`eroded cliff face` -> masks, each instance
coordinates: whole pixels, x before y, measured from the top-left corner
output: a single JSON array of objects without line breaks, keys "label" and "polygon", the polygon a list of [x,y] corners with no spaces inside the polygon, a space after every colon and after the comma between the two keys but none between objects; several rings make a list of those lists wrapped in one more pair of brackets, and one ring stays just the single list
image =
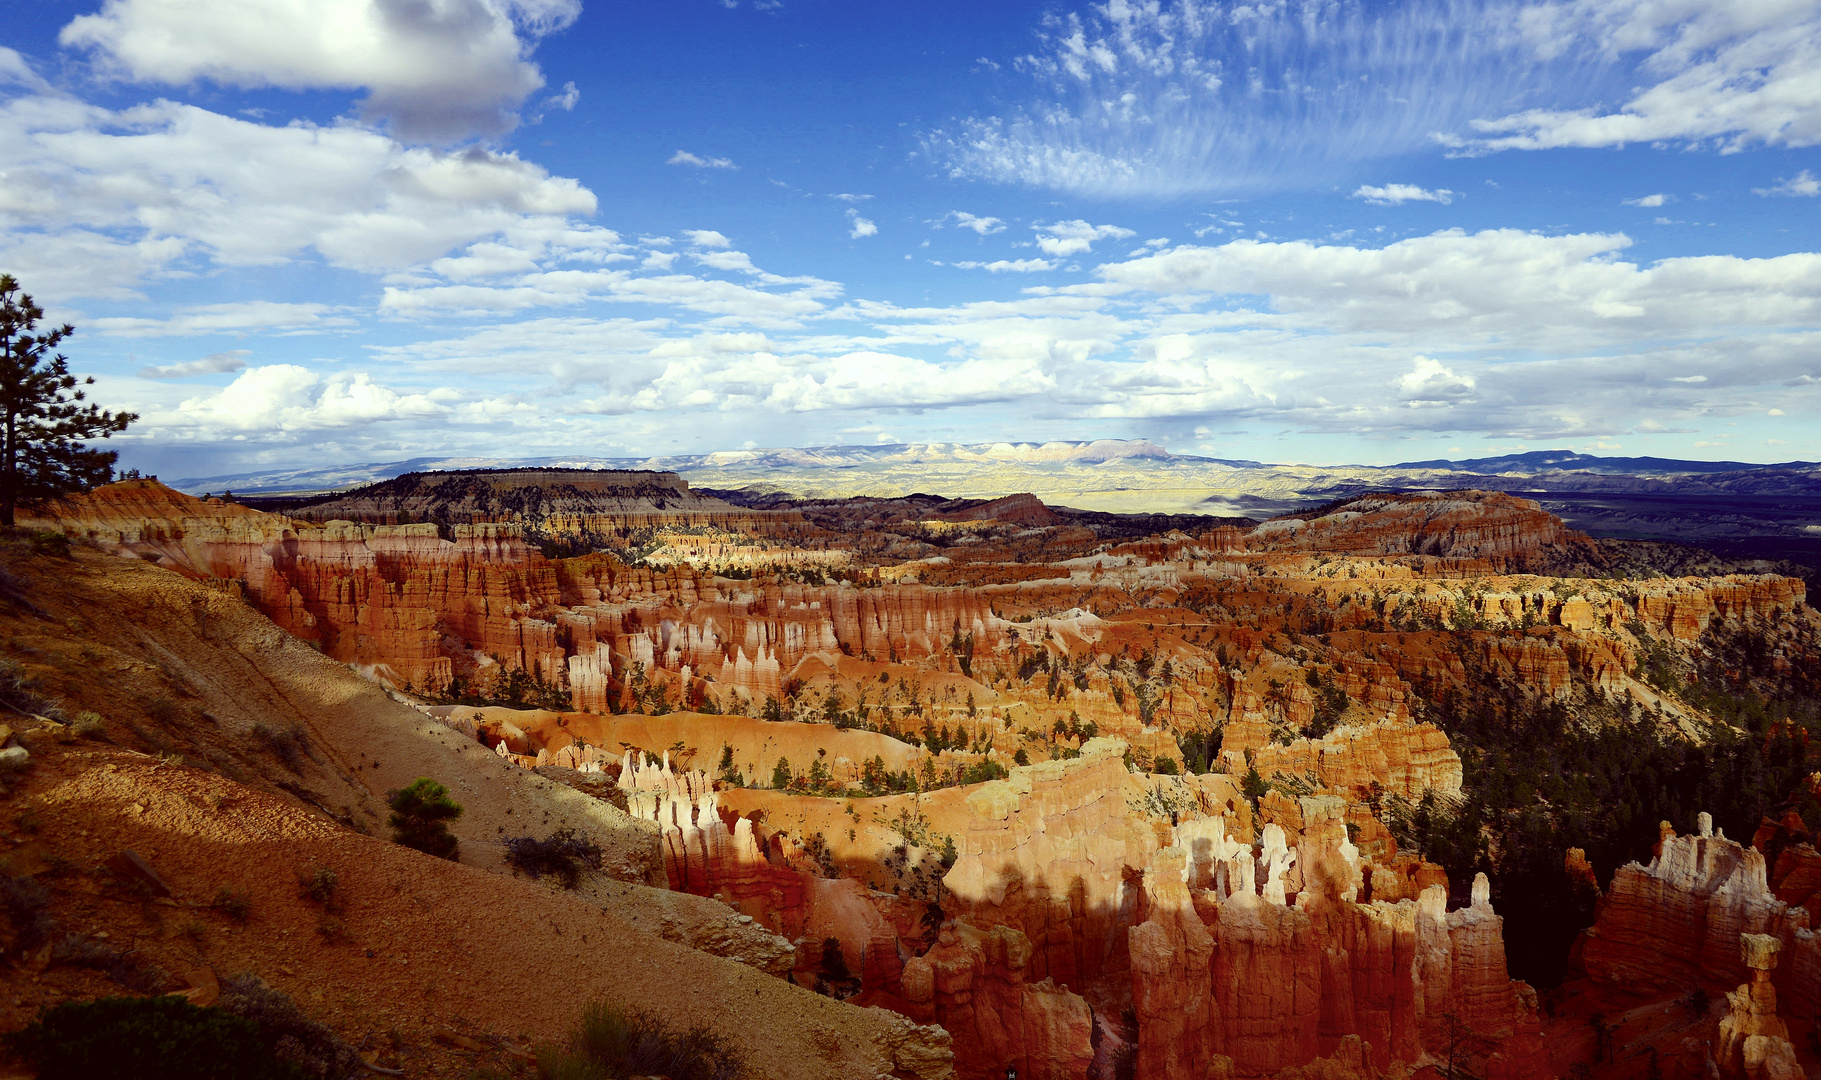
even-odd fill
[{"label": "eroded cliff face", "polygon": [[1421,492],[1390,495],[1373,495],[1351,500],[1323,516],[1286,518],[1268,522],[1244,536],[1246,550],[1313,551],[1359,555],[1425,555],[1447,560],[1476,561],[1495,569],[1541,569],[1546,562],[1592,549],[1584,536],[1573,533],[1533,501],[1494,492]]},{"label": "eroded cliff face", "polygon": [[[1628,674],[1637,667],[1636,632],[1691,642],[1712,626],[1779,618],[1806,599],[1801,581],[1773,576],[1562,584],[1534,578],[1435,578],[1426,563],[1376,556],[1334,566],[1310,563],[1315,534],[1288,552],[1269,536],[1187,538],[1159,546],[1169,563],[1134,554],[1055,563],[1039,579],[943,588],[914,580],[941,566],[916,564],[883,586],[728,580],[689,568],[628,567],[608,554],[550,561],[526,542],[521,525],[499,522],[317,525],[181,495],[152,481],[127,481],[51,506],[36,522],[204,579],[230,581],[280,626],[395,686],[434,692],[502,686],[513,671],[529,676],[536,697],[582,711],[619,712],[634,706],[635,678],[662,685],[673,708],[713,698],[727,711],[755,711],[790,685],[915,672],[926,690],[1037,717],[1064,696],[1074,714],[1150,755],[1170,750],[1154,727],[1194,728],[1212,711],[1228,729],[1229,751],[1249,751],[1312,724],[1320,706],[1311,659],[1358,710],[1354,721],[1409,720],[1410,684],[1460,677],[1458,652],[1393,626],[1446,627],[1471,633],[1485,663],[1530,688],[1564,699],[1580,684],[1653,702],[1659,695]],[[1456,544],[1480,545],[1450,514],[1528,521],[1540,511],[1522,500],[1490,496],[1440,505],[1401,497],[1368,512],[1349,510],[1311,525],[1341,550],[1422,547],[1432,532]],[[1227,617],[1194,632],[1183,626],[1143,674],[1121,664],[1155,646],[1156,624],[1136,625],[1133,607],[1194,601],[1214,596]],[[1295,620],[1329,627],[1322,657],[1287,658],[1279,628]],[[1424,747],[1383,745],[1363,753],[1412,753],[1415,782],[1446,785],[1447,762]],[[1414,537],[1402,547],[1375,539],[1396,520]],[[1006,677],[1035,665],[1052,678],[1036,687]],[[1356,574],[1389,566],[1406,575],[1381,580]],[[1308,750],[1283,759],[1284,768],[1309,767]]]},{"label": "eroded cliff face", "polygon": [[[744,532],[673,545],[671,566],[629,565],[608,553],[546,559],[502,501],[501,484],[548,489],[548,477],[350,506],[364,521],[287,519],[127,481],[53,507],[37,522],[232,591],[322,652],[423,701],[424,710],[506,761],[620,803],[658,835],[669,888],[721,900],[749,919],[767,972],[946,1031],[962,1077],[1114,1078],[1129,1066],[1142,1078],[1389,1076],[1455,1056],[1485,1077],[1543,1077],[1557,1070],[1529,987],[1512,980],[1490,882],[1457,880],[1394,839],[1384,806],[1473,793],[1435,707],[1463,687],[1505,684],[1513,697],[1582,710],[1619,700],[1698,735],[1710,718],[1646,676],[1648,656],[1693,654],[1714,636],[1812,622],[1801,581],[1767,576],[1629,580],[1562,579],[1528,573],[1587,556],[1584,542],[1527,501],[1480,493],[1357,500],[1321,518],[1108,543],[1023,498],[932,515],[895,538],[819,537],[798,564],[767,522],[704,521],[700,527]],[[1821,966],[1803,910],[1821,888],[1821,859],[1793,839],[1768,857],[1716,837],[1667,837],[1653,863],[1619,870],[1580,951],[1586,1001],[1753,987],[1734,1008],[1738,1067],[1763,1069],[1780,1051],[1747,1041],[1814,1023]],[[641,515],[695,512],[662,485],[589,503],[574,536],[657,527]],[[763,551],[779,571],[751,578],[708,571],[735,548]],[[1740,934],[1774,937],[1782,960],[1772,973],[1741,960]],[[549,502],[538,519],[548,534],[581,510]],[[448,701],[509,698],[541,712],[448,705]],[[1767,670],[1796,666],[1772,649]]]},{"label": "eroded cliff face", "polygon": [[903,584],[864,590],[785,585],[743,586],[681,570],[630,569],[609,556],[548,561],[510,524],[456,524],[444,540],[435,524],[375,525],[333,521],[317,528],[229,504],[193,499],[150,481],[126,481],[56,506],[31,524],[56,526],[69,534],[147,558],[193,576],[239,582],[248,599],[282,627],[397,686],[439,691],[456,679],[491,681],[502,672],[523,671],[582,710],[615,711],[626,704],[618,694],[634,665],[654,676],[665,671],[685,692],[707,675],[754,707],[767,696],[781,696],[784,676],[812,654],[851,652],[916,659],[938,652],[960,627],[985,651],[997,644],[988,599],[976,593]]},{"label": "eroded cliff face", "polygon": [[[1413,898],[1362,902],[1371,868],[1348,838],[1344,798],[1310,796],[1257,831],[1232,779],[1217,774],[1172,778],[1136,776],[1124,764],[1119,740],[1095,739],[1075,758],[1015,769],[1007,779],[959,789],[841,803],[766,792],[715,789],[706,775],[634,754],[620,762],[616,780],[635,815],[659,824],[672,887],[718,897],[797,944],[794,978],[806,984],[851,978],[844,992],[946,1030],[953,1036],[959,1076],[998,1078],[1008,1064],[1031,1078],[1095,1077],[1097,1045],[1127,1046],[1142,1077],[1273,1076],[1355,1052],[1370,1070],[1417,1065],[1446,1045],[1455,1025],[1473,1032],[1474,1050],[1492,1077],[1548,1076],[1532,992],[1507,976],[1502,937],[1482,878],[1468,907],[1448,912],[1445,884],[1430,884]],[[955,841],[953,865],[942,871],[937,836]],[[895,845],[898,863],[867,858]],[[836,827],[849,821],[855,834],[843,842]]]},{"label": "eroded cliff face", "polygon": [[[1596,1023],[1649,1002],[1678,997],[1703,1004],[1706,1014],[1697,1032],[1670,1041],[1647,1029],[1634,1035],[1638,1044],[1659,1057],[1673,1058],[1681,1075],[1766,1078],[1803,1076],[1790,1033],[1805,1041],[1821,1028],[1821,942],[1810,928],[1808,910],[1782,902],[1768,886],[1764,854],[1714,832],[1707,814],[1702,814],[1697,833],[1680,837],[1665,823],[1656,855],[1648,865],[1634,863],[1619,869],[1599,907],[1597,922],[1583,934],[1576,951],[1582,977],[1567,987],[1567,1013]],[[1595,1065],[1614,1057],[1610,1036],[1592,1049]],[[1571,1066],[1584,1052],[1559,1054],[1559,1068]]]}]

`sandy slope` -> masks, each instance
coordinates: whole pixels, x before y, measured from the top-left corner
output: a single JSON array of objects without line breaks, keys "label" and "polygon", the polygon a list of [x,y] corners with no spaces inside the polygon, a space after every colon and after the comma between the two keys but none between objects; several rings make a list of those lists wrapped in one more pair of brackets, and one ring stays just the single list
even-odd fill
[{"label": "sandy slope", "polygon": [[[113,743],[27,733],[35,763],[0,800],[0,871],[34,875],[51,889],[59,932],[101,933],[176,976],[254,971],[351,1040],[414,1075],[462,1074],[483,1056],[511,1063],[499,1049],[471,1055],[437,1041],[437,1033],[454,1028],[490,1047],[496,1035],[519,1045],[565,1032],[583,1002],[597,996],[658,1012],[680,1024],[705,1023],[735,1042],[761,1077],[944,1077],[946,1036],[880,1010],[863,1010],[817,996],[746,965],[679,944],[702,941],[723,952],[754,952],[762,943],[721,904],[639,885],[656,864],[649,831],[611,806],[506,764],[298,643],[230,596],[138,562],[78,551],[72,559],[9,559],[25,601],[0,608],[0,641],[52,697],[105,716]],[[500,871],[499,835],[543,831],[570,823],[606,842],[620,877],[571,894]],[[383,792],[424,774],[447,781],[462,802],[463,865],[434,859],[382,840]],[[41,1004],[120,990],[88,969],[31,963],[8,945],[0,975],[0,1027],[15,1028]],[[125,847],[142,854],[174,891],[170,900],[144,898],[100,865]],[[314,758],[298,757],[295,773],[252,732],[303,726]],[[336,871],[342,903],[332,913],[299,895],[297,876],[322,866]],[[243,928],[207,905],[223,887],[249,892],[253,916]]]},{"label": "sandy slope", "polygon": [[[486,868],[500,866],[502,836],[546,833],[562,824],[582,829],[607,846],[614,877],[650,883],[663,882],[654,829],[611,806],[508,764],[278,629],[267,618],[233,597],[136,560],[77,550],[72,560],[40,559],[14,567],[32,579],[31,601],[45,612],[41,618],[16,609],[0,615],[0,630],[20,646],[14,657],[68,701],[70,711],[91,709],[110,719],[115,737],[142,750],[174,752],[260,786],[282,788],[360,831],[385,834],[385,793],[426,774],[449,785],[466,811],[451,829],[463,843],[463,860]],[[254,732],[258,726],[280,734],[295,725],[308,735],[291,769]]]}]

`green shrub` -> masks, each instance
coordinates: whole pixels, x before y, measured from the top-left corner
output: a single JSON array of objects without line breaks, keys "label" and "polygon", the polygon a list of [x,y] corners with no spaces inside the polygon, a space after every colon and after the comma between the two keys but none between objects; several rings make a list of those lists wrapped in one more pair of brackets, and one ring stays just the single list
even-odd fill
[{"label": "green shrub", "polygon": [[387,798],[388,805],[392,811],[389,820],[395,842],[436,857],[454,860],[458,858],[458,840],[448,832],[447,822],[460,816],[464,809],[451,799],[447,787],[430,778],[420,776],[404,789],[389,792]]},{"label": "green shrub", "polygon": [[31,1025],[5,1037],[10,1049],[35,1067],[41,1080],[83,1080],[105,1076],[133,1077],[137,1080],[299,1080],[304,1074],[296,1067],[277,1059],[255,1023],[217,1008],[200,1008],[174,996],[150,998],[106,998],[85,1002],[67,1002],[41,1012]]},{"label": "green shrub", "polygon": [[70,558],[70,542],[68,537],[61,532],[45,531],[34,531],[29,538],[35,555]]},{"label": "green shrub", "polygon": [[576,888],[583,870],[599,870],[603,860],[602,848],[597,842],[576,832],[572,827],[564,826],[542,840],[527,836],[506,839],[505,844],[507,861],[515,870],[535,879],[548,875],[556,877],[565,888]]},{"label": "green shrub", "polygon": [[1160,775],[1178,775],[1179,771],[1178,766],[1175,760],[1166,756],[1159,756],[1154,760],[1153,773]]},{"label": "green shrub", "polygon": [[656,1018],[641,1012],[627,1012],[605,1002],[594,1002],[584,1007],[581,1020],[565,1045],[540,1047],[536,1056],[539,1080],[602,1080],[655,1075],[677,1080],[739,1080],[747,1074],[738,1053],[707,1029],[698,1026],[680,1033],[667,1029]]},{"label": "green shrub", "polygon": [[279,1058],[301,1069],[300,1075],[315,1080],[336,1080],[364,1075],[365,1071],[355,1050],[337,1037],[328,1027],[304,1014],[290,997],[251,974],[241,973],[222,981],[219,1008],[254,1024]]},{"label": "green shrub", "polygon": [[310,871],[299,875],[299,887],[300,895],[319,904],[332,911],[340,908],[339,878],[335,871],[326,867],[317,867]]},{"label": "green shrub", "polygon": [[215,895],[212,906],[237,923],[245,923],[249,918],[252,906],[251,895],[247,890],[227,887],[221,887]]}]

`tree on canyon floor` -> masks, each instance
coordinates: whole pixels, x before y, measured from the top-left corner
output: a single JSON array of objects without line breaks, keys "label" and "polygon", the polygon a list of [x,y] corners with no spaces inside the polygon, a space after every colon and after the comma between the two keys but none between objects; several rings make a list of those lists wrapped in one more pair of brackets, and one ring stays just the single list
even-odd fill
[{"label": "tree on canyon floor", "polygon": [[86,441],[107,438],[139,418],[132,412],[106,412],[93,404],[83,405],[87,392],[77,387],[94,384],[93,376],[82,380],[68,373],[67,358],[53,350],[75,331],[70,324],[35,333],[43,312],[12,275],[0,273],[0,527],[12,528],[17,507],[88,489],[111,480],[117,453],[88,448]]}]

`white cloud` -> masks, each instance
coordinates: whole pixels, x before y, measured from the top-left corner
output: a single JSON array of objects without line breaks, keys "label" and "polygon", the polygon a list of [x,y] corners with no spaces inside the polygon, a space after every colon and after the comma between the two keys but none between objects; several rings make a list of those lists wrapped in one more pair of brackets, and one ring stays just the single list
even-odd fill
[{"label": "white cloud", "polygon": [[560,271],[527,276],[501,284],[432,286],[408,288],[386,287],[380,306],[381,313],[414,318],[446,313],[481,314],[518,311],[541,307],[578,305],[594,300],[650,304],[716,316],[734,323],[782,327],[798,326],[801,319],[823,313],[825,301],[839,294],[839,287],[825,282],[781,293],[730,282],[678,274],[642,277],[623,271]]},{"label": "white cloud", "polygon": [[1054,270],[1060,263],[1055,260],[1029,259],[997,260],[989,262],[977,261],[958,261],[951,264],[956,267],[966,269],[983,269],[995,274],[1008,272],[1021,273],[1037,272]]},{"label": "white cloud", "polygon": [[55,93],[54,89],[42,78],[18,52],[10,48],[0,46],[0,86],[17,86],[34,93]]},{"label": "white cloud", "polygon": [[1400,398],[1413,403],[1430,403],[1449,402],[1471,397],[1477,384],[1472,377],[1459,374],[1430,357],[1419,356],[1414,359],[1412,370],[1398,378],[1395,382]]},{"label": "white cloud", "polygon": [[1780,196],[1813,197],[1821,193],[1821,180],[1805,168],[1794,177],[1786,179],[1779,178],[1779,182],[1768,188],[1753,188],[1754,192],[1763,196]]},{"label": "white cloud", "polygon": [[846,213],[851,225],[849,234],[851,238],[856,239],[877,235],[878,229],[875,222],[859,215],[857,211],[851,208]]},{"label": "white cloud", "polygon": [[245,432],[299,434],[330,429],[357,427],[396,421],[443,418],[451,413],[445,394],[401,393],[373,381],[368,373],[341,373],[325,375],[294,364],[277,364],[245,369],[231,384],[217,391],[188,398],[166,415],[145,417],[147,422],[174,432],[215,437]]},{"label": "white cloud", "polygon": [[242,349],[213,353],[194,361],[162,367],[152,366],[143,368],[137,373],[143,378],[159,380],[178,379],[207,374],[215,374],[239,371],[247,367],[245,358],[251,354],[249,350]]},{"label": "white cloud", "polygon": [[704,158],[688,151],[679,149],[665,163],[669,165],[680,165],[698,168],[719,169],[733,169],[738,168],[731,159],[716,157]]},{"label": "white cloud", "polygon": [[1624,205],[1646,208],[1654,208],[1664,206],[1669,197],[1661,193],[1635,198],[1622,200]]},{"label": "white cloud", "polygon": [[1692,0],[1664,5],[1646,0],[1568,0],[1525,9],[1517,23],[1523,36],[1542,57],[1583,55],[1608,65],[1629,65],[1633,76],[1629,98],[1616,112],[1592,103],[1577,107],[1544,106],[1470,124],[1477,137],[1444,140],[1468,153],[1560,147],[1603,147],[1663,141],[1735,151],[1750,145],[1809,146],[1821,142],[1821,5],[1812,0],[1763,1]]},{"label": "white cloud", "polygon": [[1598,341],[1621,342],[1658,334],[1724,334],[1730,327],[1807,325],[1821,318],[1821,255],[1805,253],[1760,259],[1713,256],[1666,259],[1646,266],[1614,258],[1632,242],[1621,234],[1540,235],[1516,230],[1490,230],[1472,234],[1450,230],[1374,248],[1239,240],[1219,247],[1186,247],[1100,268],[1108,282],[1163,294],[1269,294],[1276,312],[1337,331],[1400,329],[1410,333],[1439,332],[1463,344],[1504,339],[1513,347],[1574,348]]},{"label": "white cloud", "polygon": [[857,203],[871,200],[875,196],[868,194],[838,193],[829,196],[830,198],[841,201],[852,203]]},{"label": "white cloud", "polygon": [[15,270],[57,282],[60,295],[120,296],[192,259],[227,266],[272,265],[315,256],[335,266],[370,272],[398,270],[440,257],[455,247],[510,231],[576,235],[593,227],[568,225],[566,215],[593,213],[595,196],[573,180],[555,177],[512,154],[475,148],[453,153],[410,147],[361,127],[268,126],[166,101],[113,112],[62,98],[27,96],[0,103],[0,222],[0,253]]},{"label": "white cloud", "polygon": [[1518,0],[1415,0],[1399,4],[1220,4],[1205,0],[1163,0],[1145,4],[1117,1],[1043,19],[1038,50],[1016,63],[1033,80],[1027,100],[998,114],[968,116],[923,135],[924,150],[957,177],[1053,188],[1087,196],[1154,197],[1277,189],[1287,184],[1319,185],[1363,162],[1391,159],[1433,144],[1433,133],[1456,129],[1558,80],[1571,86],[1585,65],[1576,59],[1545,63],[1513,30],[1523,9]]},{"label": "white cloud", "polygon": [[1136,235],[1132,230],[1110,225],[1092,225],[1084,220],[1076,219],[1032,227],[1037,234],[1036,244],[1046,255],[1062,257],[1089,252],[1093,243],[1100,239],[1123,239]]},{"label": "white cloud", "polygon": [[288,333],[309,333],[356,326],[356,320],[326,305],[315,303],[281,303],[266,301],[243,302],[197,306],[181,309],[167,319],[103,317],[86,320],[84,327],[112,337],[148,338],[262,331],[278,331]]},{"label": "white cloud", "polygon": [[964,211],[952,211],[942,221],[953,220],[957,227],[969,229],[984,237],[1004,230],[1006,226],[1002,219],[991,216],[978,216]]},{"label": "white cloud", "polygon": [[[524,453],[529,445],[632,445],[698,439],[708,416],[741,438],[777,431],[790,443],[860,426],[893,409],[950,410],[941,425],[1167,425],[1258,418],[1298,431],[1399,434],[1466,430],[1499,439],[1559,436],[1584,441],[1662,421],[1686,427],[1703,415],[1763,416],[1771,401],[1800,416],[1821,408],[1821,254],[1638,260],[1624,234],[1440,233],[1388,243],[1243,240],[1171,249],[1160,237],[1086,275],[1017,280],[1015,299],[915,308],[844,296],[840,283],[768,270],[714,229],[630,240],[582,219],[595,208],[587,189],[500,152],[414,150],[357,125],[274,127],[165,102],[116,112],[40,92],[0,101],[0,264],[23,270],[46,302],[156,288],[157,318],[143,305],[75,314],[74,322],[122,340],[194,334],[322,333],[360,313],[343,306],[255,301],[215,305],[186,281],[290,262],[305,276],[327,263],[384,289],[374,314],[388,318],[371,373],[329,371],[330,361],[246,367],[251,355],[163,351],[145,379],[121,378],[106,399],[146,413],[130,439],[217,455],[308,452],[320,459],[375,460],[451,446]],[[1008,276],[1061,271],[1104,239],[1130,249],[1131,230],[1074,219],[1035,226],[1024,258],[953,264]],[[942,224],[994,236],[1006,222],[955,211]],[[166,381],[209,374],[238,376],[222,390]],[[844,198],[850,230],[866,219]],[[1304,226],[1260,219],[1275,232]]]},{"label": "white cloud", "polygon": [[[474,333],[379,351],[396,364],[470,371],[519,390],[550,380],[531,409],[549,425],[581,424],[583,416],[613,417],[614,431],[642,430],[652,439],[679,437],[711,414],[731,429],[800,445],[805,430],[836,431],[899,408],[948,411],[944,424],[1004,423],[1008,403],[1029,423],[1222,423],[1255,418],[1309,432],[1405,434],[1468,431],[1495,438],[1594,440],[1628,431],[1684,430],[1717,411],[1762,416],[1766,397],[1788,408],[1821,406],[1821,379],[1803,382],[1821,345],[1821,301],[1821,256],[1677,258],[1646,264],[1624,261],[1624,236],[1448,232],[1376,248],[1249,241],[1160,251],[1100,267],[1094,284],[1026,287],[1019,299],[916,308],[858,299],[739,329],[672,323],[669,314],[640,321],[573,318],[502,322]],[[671,313],[714,297],[682,295],[702,283],[682,278],[667,283]],[[704,253],[751,281],[762,274],[740,252]],[[958,265],[1001,272],[1055,267],[1048,259]],[[778,416],[828,416],[779,426]]]},{"label": "white cloud", "polygon": [[572,111],[579,102],[581,94],[574,81],[567,81],[563,86],[560,93],[546,98],[543,103],[544,107]]},{"label": "white cloud", "polygon": [[571,23],[581,13],[578,0],[312,0],[106,0],[99,13],[75,17],[59,35],[64,46],[92,50],[98,69],[113,78],[178,86],[202,80],[240,88],[368,90],[360,110],[367,118],[386,121],[404,140],[446,141],[509,131],[517,122],[517,108],[545,82],[537,66],[526,58],[537,38]]},{"label": "white cloud", "polygon": [[1353,192],[1350,197],[1364,200],[1375,205],[1397,205],[1411,201],[1426,201],[1449,205],[1460,194],[1448,189],[1430,190],[1414,185],[1392,183],[1382,186],[1363,185]]},{"label": "white cloud", "polygon": [[1032,80],[1025,100],[994,115],[972,115],[923,133],[923,150],[956,177],[1046,187],[1094,197],[1159,197],[1324,186],[1332,177],[1442,143],[1465,155],[1524,148],[1670,143],[1728,151],[1755,144],[1803,146],[1821,144],[1821,2],[1812,0],[1417,0],[1399,4],[1220,4],[1205,0],[1118,1],[1043,18],[1038,49],[1015,65]]}]

